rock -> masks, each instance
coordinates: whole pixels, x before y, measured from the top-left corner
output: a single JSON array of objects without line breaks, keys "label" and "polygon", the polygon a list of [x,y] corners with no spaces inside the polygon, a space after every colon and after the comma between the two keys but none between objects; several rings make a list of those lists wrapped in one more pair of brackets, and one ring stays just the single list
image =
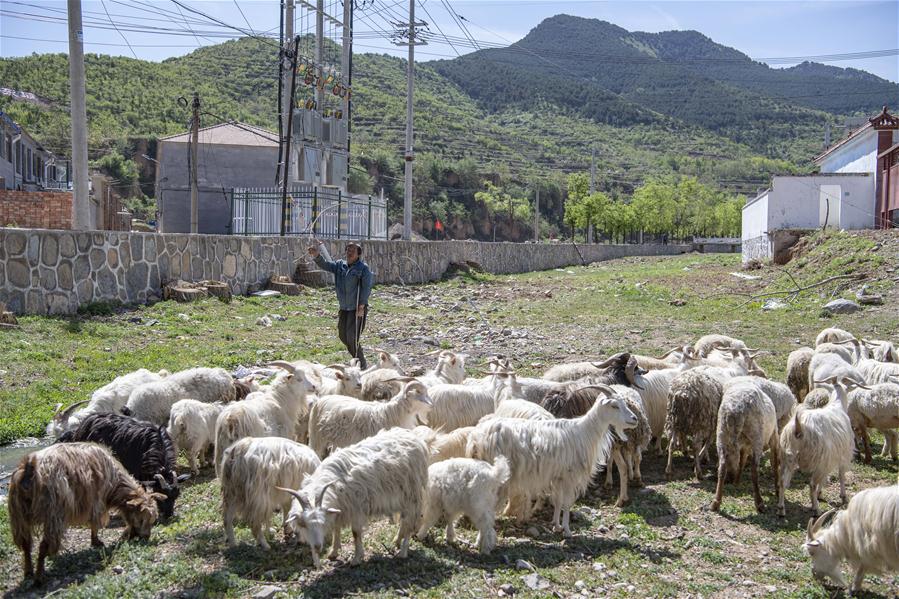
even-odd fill
[{"label": "rock", "polygon": [[280,321],[282,322],[287,320],[287,317],[279,314],[270,314],[269,316],[272,320],[276,321]]},{"label": "rock", "polygon": [[687,304],[686,300],[680,299],[675,299],[668,302],[668,303],[673,306],[683,306]]},{"label": "rock", "polygon": [[539,531],[536,527],[532,526],[527,528],[526,533],[527,537],[535,538],[539,536]]},{"label": "rock", "polygon": [[851,300],[843,299],[842,298],[833,300],[827,303],[823,308],[827,311],[833,314],[849,314],[861,310],[861,306],[857,303]]},{"label": "rock", "polygon": [[112,572],[116,574],[121,574],[124,572],[124,568],[119,565],[117,565],[112,567]]},{"label": "rock", "polygon": [[522,577],[522,580],[527,587],[532,590],[543,590],[548,589],[551,585],[547,580],[537,573],[535,572]]},{"label": "rock", "polygon": [[608,567],[602,562],[595,562],[592,567],[594,571],[599,572],[605,571]]},{"label": "rock", "polygon": [[765,589],[767,593],[772,593],[772,594],[777,592],[778,588],[776,585],[766,585]]},{"label": "rock", "polygon": [[769,298],[763,303],[761,310],[767,311],[779,309],[787,307],[787,304],[779,300]]},{"label": "rock", "polygon": [[883,305],[883,299],[881,295],[875,294],[868,295],[858,296],[858,300],[859,304],[864,305]]},{"label": "rock", "polygon": [[536,572],[536,568],[532,564],[527,561],[522,559],[518,559],[515,564],[516,568],[520,570],[528,570],[532,572]]},{"label": "rock", "polygon": [[178,313],[177,316],[180,320],[185,321],[189,321],[191,320],[189,315],[185,313]]},{"label": "rock", "polygon": [[515,589],[513,585],[509,583],[504,584],[500,585],[498,595],[501,596],[505,596],[512,597],[515,593]]},{"label": "rock", "polygon": [[266,327],[272,327],[272,320],[267,316],[260,316],[255,322],[256,325]]},{"label": "rock", "polygon": [[582,580],[578,580],[574,582],[574,587],[580,590],[582,590],[586,587],[586,583]]},{"label": "rock", "polygon": [[272,599],[276,594],[285,591],[282,587],[271,585],[266,585],[262,587],[252,595],[253,599]]}]

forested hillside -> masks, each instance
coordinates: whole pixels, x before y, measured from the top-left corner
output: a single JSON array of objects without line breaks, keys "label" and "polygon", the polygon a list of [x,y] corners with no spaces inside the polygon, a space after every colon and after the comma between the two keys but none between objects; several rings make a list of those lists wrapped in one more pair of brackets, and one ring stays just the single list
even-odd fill
[{"label": "forested hillside", "polygon": [[[536,188],[541,188],[541,211],[554,232],[564,224],[567,174],[588,171],[591,147],[596,149],[598,188],[615,201],[629,203],[635,191],[650,179],[676,182],[684,177],[729,195],[751,195],[774,174],[809,171],[811,157],[820,150],[825,121],[839,122],[843,115],[879,106],[898,86],[863,72],[812,64],[776,71],[695,32],[632,33],[605,22],[561,15],[544,21],[520,42],[506,49],[484,50],[449,61],[424,62],[416,68],[415,209],[418,226],[426,232],[436,216],[449,224],[454,236],[490,237],[498,220],[497,236],[520,238],[529,234],[525,220],[503,224],[484,197],[474,197],[489,181],[497,194],[531,201]],[[152,149],[155,138],[185,130],[190,114],[176,100],[197,90],[204,106],[203,125],[233,119],[277,130],[277,48],[258,39],[245,38],[207,47],[158,63],[92,54],[86,56],[90,156],[126,180],[135,169],[125,160]],[[401,203],[405,112],[405,61],[382,54],[354,55],[351,185],[356,191],[386,190],[395,216]],[[50,149],[65,156],[69,149],[68,65],[63,53],[0,60],[0,80],[4,85],[48,98],[50,108],[0,97],[0,106]],[[152,195],[152,172],[144,160],[143,192]],[[311,92],[301,84],[297,96],[300,101]]]}]

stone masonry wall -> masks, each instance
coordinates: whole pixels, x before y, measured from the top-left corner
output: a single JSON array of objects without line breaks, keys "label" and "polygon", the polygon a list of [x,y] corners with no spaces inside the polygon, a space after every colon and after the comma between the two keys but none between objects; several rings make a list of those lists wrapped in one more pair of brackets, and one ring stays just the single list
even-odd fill
[{"label": "stone masonry wall", "polygon": [[[272,275],[293,275],[297,258],[306,259],[307,238],[252,237],[176,234],[130,233],[107,231],[80,232],[30,229],[0,228],[0,300],[16,313],[47,314],[73,314],[80,305],[100,301],[140,303],[159,299],[164,282],[179,278],[187,281],[220,280],[230,285],[234,293],[242,294],[252,287],[265,284]],[[363,241],[364,257],[376,275],[376,283],[420,283],[439,279],[451,262],[474,261],[486,271],[499,274],[549,269],[582,263],[573,245],[490,243],[467,241],[433,242]],[[578,246],[587,263],[626,256],[678,254],[691,251],[690,245],[647,245],[604,245]],[[332,256],[342,256],[343,241],[330,241],[326,243]]]},{"label": "stone masonry wall", "polygon": [[72,229],[72,194],[68,192],[34,192],[7,190],[0,190],[0,226],[13,225],[18,227],[50,229]]}]

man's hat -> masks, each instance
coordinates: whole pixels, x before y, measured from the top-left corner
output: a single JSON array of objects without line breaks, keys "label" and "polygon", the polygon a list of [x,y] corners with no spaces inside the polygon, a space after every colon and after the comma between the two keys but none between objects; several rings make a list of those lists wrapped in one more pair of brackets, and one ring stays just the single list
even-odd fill
[{"label": "man's hat", "polygon": [[362,246],[358,243],[353,241],[349,241],[345,246],[345,249],[351,247],[355,247],[357,251],[357,253],[361,255],[362,253]]}]

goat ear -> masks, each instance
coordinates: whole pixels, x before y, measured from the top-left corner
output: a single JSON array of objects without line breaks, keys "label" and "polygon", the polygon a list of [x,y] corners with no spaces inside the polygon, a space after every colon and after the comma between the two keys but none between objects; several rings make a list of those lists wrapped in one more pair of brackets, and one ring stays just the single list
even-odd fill
[{"label": "goat ear", "polygon": [[150,496],[153,499],[159,501],[163,501],[167,499],[167,496],[163,494],[159,493],[151,493]]},{"label": "goat ear", "polygon": [[293,373],[289,373],[283,378],[286,380],[291,380],[294,378],[294,374]]},{"label": "goat ear", "polygon": [[347,378],[345,374],[344,374],[340,371],[335,371],[335,377],[340,380],[346,380]]},{"label": "goat ear", "polygon": [[143,501],[142,499],[138,497],[127,501],[126,504],[130,506],[135,507],[141,504]]},{"label": "goat ear", "polygon": [[182,483],[190,479],[191,475],[189,473],[185,473],[185,474],[180,475],[176,478],[178,483]]}]

